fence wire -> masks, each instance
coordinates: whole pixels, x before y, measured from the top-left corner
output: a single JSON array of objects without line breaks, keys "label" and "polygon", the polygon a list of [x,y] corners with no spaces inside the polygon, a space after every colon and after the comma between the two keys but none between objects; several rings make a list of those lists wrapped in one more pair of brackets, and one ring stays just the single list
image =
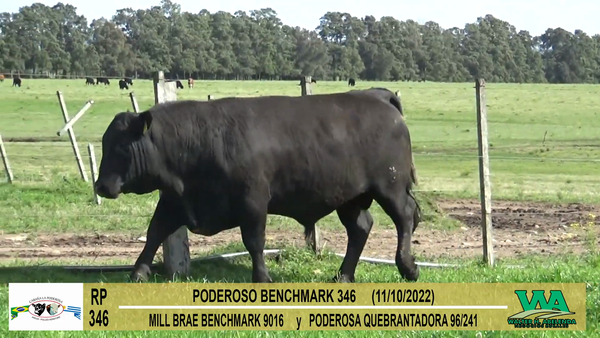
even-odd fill
[{"label": "fence wire", "polygon": [[[580,158],[563,158],[547,157],[525,156],[498,156],[490,155],[489,157],[490,161],[498,160],[507,161],[531,161],[548,162],[546,161],[555,162],[581,162],[596,163],[600,162],[600,159]],[[429,157],[450,158],[454,158],[464,160],[478,160],[481,156],[474,154],[448,154],[433,152],[412,152],[417,157],[424,156]],[[44,158],[45,159],[75,159],[73,154],[62,154],[58,155],[46,154],[35,155],[19,154],[10,154],[10,158],[25,158],[35,160]],[[69,166],[69,164],[53,165],[51,166]],[[94,146],[96,149],[101,147]]]},{"label": "fence wire", "polygon": [[[58,141],[54,135],[46,137],[5,137],[5,144],[16,184],[23,183],[53,183],[64,176],[77,178],[77,165],[68,138]],[[36,222],[49,218],[56,222],[85,218],[95,220],[150,219],[153,213],[132,213],[114,210],[115,207],[124,209],[124,202],[112,202],[107,204],[93,205],[90,181],[90,200],[82,207],[97,209],[98,212],[79,212],[71,210],[67,212],[24,212],[16,207],[13,213],[0,211],[0,218],[13,221],[28,220]],[[499,151],[511,152],[518,149],[539,148],[549,146],[572,147],[599,146],[594,140],[584,140],[575,144],[563,144],[550,139],[546,145],[545,141],[495,145],[490,147],[490,156],[491,178],[499,178],[508,173],[497,174],[494,170],[495,163],[506,162],[516,165],[520,162],[557,163],[582,163],[597,164],[600,158],[556,157],[527,154],[519,155],[493,154]],[[596,212],[600,213],[594,206],[577,208],[561,207],[530,207],[524,203],[522,207],[515,208],[496,205],[492,199],[492,219],[497,220],[508,217],[540,216],[546,218],[564,219],[563,224],[568,226],[574,217],[595,219]],[[415,161],[437,159],[449,161],[479,161],[476,139],[472,145],[461,144],[452,152],[415,150],[421,147],[444,148],[444,141],[421,142],[413,145]],[[409,98],[401,93],[417,89],[458,93],[459,99],[472,98],[475,93],[473,84],[438,85],[430,83],[416,83],[398,82],[393,84],[385,83],[392,91],[400,90],[409,125],[413,123]],[[479,192],[479,177],[473,175],[467,177],[441,178],[449,180],[457,179],[456,189],[441,188],[437,189],[432,187],[427,189],[416,187],[415,191],[422,193],[440,193],[444,196],[458,194],[465,190],[465,185]],[[101,135],[88,133],[83,135],[77,134],[79,146],[85,170],[90,173],[86,143],[92,143],[96,149],[97,163],[101,160],[102,152]],[[535,88],[526,95],[535,95],[541,98],[565,92],[582,91],[578,85],[558,86],[548,85],[544,86],[522,85],[522,87]],[[488,104],[488,110],[493,112],[489,100],[509,92],[515,92],[515,86],[487,83],[485,87]],[[468,206],[454,205],[448,213],[459,219],[481,217],[476,207],[477,203]],[[455,121],[459,123],[470,122],[476,123],[475,103],[472,110],[460,113],[473,118],[468,121]],[[37,95],[38,99],[57,100],[55,95]],[[318,81],[325,84],[324,88],[331,88],[331,83],[342,84],[344,82]],[[347,89],[365,89],[366,81],[359,81],[360,86]],[[425,182],[430,178],[419,174],[419,182]],[[64,97],[70,107],[80,105],[70,102],[70,97]],[[0,180],[7,178],[4,171],[0,169]],[[488,129],[496,123],[504,122],[489,120]],[[84,81],[85,77],[99,77],[81,75],[76,81]],[[132,205],[139,210],[139,202],[131,200]],[[600,89],[595,88],[588,93],[600,94]],[[203,80],[196,80],[195,89],[199,87]],[[414,119],[417,123],[424,120],[417,115]],[[313,89],[313,93],[318,93],[319,83]],[[472,171],[478,171],[478,166],[473,164]],[[496,190],[492,183],[492,197]],[[72,110],[69,115],[74,116],[76,110]],[[426,120],[435,123],[435,118]],[[55,117],[62,120],[60,113]],[[139,87],[129,89],[134,92]],[[510,175],[520,175],[519,171]],[[518,206],[520,202],[515,201],[514,204]],[[76,134],[79,126],[75,125]],[[463,168],[453,170],[458,172]],[[475,125],[470,129],[477,129]]]},{"label": "fence wire", "polygon": [[[31,218],[47,218],[51,216],[58,219],[63,218],[150,218],[154,215],[152,213],[148,214],[113,214],[78,213],[58,214],[43,213],[37,214],[32,214],[30,213],[17,215],[13,213],[0,213],[0,217],[16,219]],[[556,210],[546,211],[531,209],[516,210],[507,212],[504,207],[496,207],[492,205],[493,209],[496,208],[490,213],[494,217],[506,216],[508,213],[512,214],[533,215],[531,214],[540,215],[547,215],[551,216],[556,215],[574,215],[579,214],[583,217],[595,218],[600,215],[585,210],[575,211],[560,211]]]}]

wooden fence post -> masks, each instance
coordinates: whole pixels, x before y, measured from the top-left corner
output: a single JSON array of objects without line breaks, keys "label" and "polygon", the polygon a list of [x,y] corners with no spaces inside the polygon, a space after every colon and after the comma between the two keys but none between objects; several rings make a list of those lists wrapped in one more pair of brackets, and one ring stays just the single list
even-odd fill
[{"label": "wooden fence post", "polygon": [[[321,233],[319,228],[316,224],[314,227],[314,231],[308,233],[305,239],[306,239],[308,246],[318,255],[322,254],[321,253],[322,248]],[[300,86],[301,84],[301,95],[304,96],[308,95],[312,95],[311,84],[311,76],[302,76]]]},{"label": "wooden fence post", "polygon": [[97,173],[97,168],[95,156],[94,148],[93,144],[89,143],[88,144],[88,150],[90,166],[92,179],[92,188],[96,204],[100,205],[101,204],[101,200],[100,196],[98,196],[94,188],[94,184],[96,181],[98,176]]},{"label": "wooden fence post", "polygon": [[[75,136],[75,134],[72,126],[67,129],[68,133],[71,143],[72,147],[78,166],[80,174],[82,178],[86,183],[88,180],[80,153]],[[59,91],[57,91],[57,95],[62,112],[65,124],[69,124],[69,118],[67,109],[62,93]]]},{"label": "wooden fence post", "polygon": [[[162,243],[165,269],[170,278],[174,278],[177,275],[189,276],[190,267],[190,256],[188,234],[188,230],[186,226],[182,226],[170,236]],[[165,82],[163,71],[158,71],[154,77],[154,84],[155,104],[159,104],[164,102],[177,100],[176,86],[176,82]]]},{"label": "wooden fence post", "polygon": [[72,127],[78,119],[82,117],[83,115],[91,106],[94,103],[93,100],[89,100],[83,108],[72,118],[65,124],[62,129],[57,132],[57,136],[62,136],[68,129],[72,128]]},{"label": "wooden fence post", "polygon": [[301,79],[301,95],[304,96],[308,95],[312,95],[311,80],[311,76],[302,76]]},{"label": "wooden fence post", "polygon": [[139,107],[136,99],[133,92],[130,93],[130,98],[134,112],[137,113],[139,113]]},{"label": "wooden fence post", "polygon": [[14,179],[10,166],[7,154],[1,135],[0,136],[0,154],[2,158],[4,166],[5,171],[7,176],[8,182],[12,184]]},{"label": "wooden fence post", "polygon": [[489,157],[488,130],[487,119],[487,110],[485,96],[485,79],[477,79],[475,86],[476,90],[477,116],[478,149],[479,165],[480,191],[482,227],[483,247],[483,260],[493,267],[494,263],[492,234],[491,199],[491,187],[490,178]]}]

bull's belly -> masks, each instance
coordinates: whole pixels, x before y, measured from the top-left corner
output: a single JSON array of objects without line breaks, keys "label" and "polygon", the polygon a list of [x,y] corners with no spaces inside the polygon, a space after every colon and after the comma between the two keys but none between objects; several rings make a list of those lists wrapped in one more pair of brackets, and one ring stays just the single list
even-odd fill
[{"label": "bull's belly", "polygon": [[197,201],[188,204],[189,206],[186,210],[188,222],[186,222],[186,226],[192,233],[205,236],[213,236],[221,232],[235,227],[239,225],[235,221],[234,217],[237,211],[229,209],[236,209],[231,207],[226,207],[226,204],[214,203],[220,199],[216,198],[211,202],[203,201],[204,203]]},{"label": "bull's belly", "polygon": [[[264,198],[267,203],[266,213],[279,216],[289,217],[303,224],[314,223],[331,213],[349,201],[365,194],[368,189],[368,181],[362,178],[351,180],[340,180],[332,177],[331,180],[322,180],[310,182],[296,182],[296,184],[282,184],[276,181],[271,182],[269,194],[258,198]],[[239,197],[234,197],[222,191],[221,193],[212,192],[203,196],[189,199],[187,211],[189,221],[187,227],[192,233],[207,236],[211,236],[238,226],[244,213],[244,205],[240,204]]]},{"label": "bull's belly", "polygon": [[209,236],[213,236],[219,233],[236,227],[238,225],[232,225],[228,223],[204,224],[188,225],[187,224],[187,228],[193,233],[198,235]]},{"label": "bull's belly", "polygon": [[335,192],[331,191],[327,194],[317,191],[311,193],[306,191],[296,192],[290,192],[286,194],[273,194],[268,206],[268,213],[294,218],[301,223],[314,223],[331,213],[347,202],[363,194],[364,190],[354,189],[352,190]]}]

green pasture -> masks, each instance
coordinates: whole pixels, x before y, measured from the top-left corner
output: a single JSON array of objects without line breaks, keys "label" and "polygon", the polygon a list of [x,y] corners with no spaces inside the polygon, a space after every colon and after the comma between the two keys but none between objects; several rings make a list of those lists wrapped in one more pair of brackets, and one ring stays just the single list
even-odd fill
[{"label": "green pasture", "polygon": [[[599,125],[600,87],[590,85],[488,84],[486,89],[491,153],[491,167],[494,198],[500,199],[584,202],[599,202],[600,180],[596,176],[600,159],[597,132]],[[57,90],[63,91],[71,117],[91,98],[95,103],[74,127],[87,169],[87,142],[94,143],[99,161],[101,154],[100,139],[108,124],[116,113],[132,109],[127,90],[120,91],[115,80],[110,86],[85,86],[83,80],[25,80],[23,88],[13,88],[8,81],[0,85],[0,133],[6,141],[17,141],[33,137],[49,142],[8,142],[7,147],[17,182],[48,181],[64,175],[77,175],[77,169],[67,135],[59,138],[55,133],[64,125],[56,95]],[[415,159],[421,181],[420,191],[438,191],[449,197],[478,197],[477,134],[474,85],[470,83],[460,84],[392,82],[359,82],[355,88],[384,87],[394,90],[400,89],[416,153]],[[179,98],[205,100],[210,93],[217,98],[271,95],[301,95],[297,81],[197,81],[193,90],[186,88],[178,92]],[[142,110],[154,105],[151,81],[135,81],[132,88]],[[320,82],[312,87],[315,94],[349,91],[345,82]]]},{"label": "green pasture", "polygon": [[[128,93],[133,90],[142,110],[154,105],[151,81],[135,81],[130,91],[120,91],[116,80],[109,86],[85,86],[85,80],[24,80],[22,88],[14,88],[6,81],[0,85],[0,129],[15,177],[15,184],[5,184],[5,173],[0,169],[0,230],[4,233],[91,233],[124,232],[135,236],[144,234],[158,197],[156,193],[140,196],[122,196],[115,200],[103,200],[101,205],[94,205],[91,184],[80,180],[68,136],[57,137],[56,133],[64,124],[56,94],[57,89],[63,93],[71,117],[88,101],[94,99],[94,104],[74,127],[86,170],[89,177],[88,142],[95,146],[98,165],[102,154],[100,139],[106,127],[116,113],[132,109]],[[542,85],[488,84],[486,89],[491,153],[492,194],[494,199],[563,202],[600,203],[600,143],[597,132],[599,128],[600,87],[589,85]],[[355,89],[381,87],[400,91],[412,138],[420,184],[416,190],[426,215],[423,227],[453,230],[459,222],[446,218],[435,206],[435,198],[478,198],[479,192],[474,84],[358,82]],[[422,269],[420,282],[582,282],[587,284],[587,331],[533,333],[481,332],[481,337],[569,337],[600,336],[600,259],[596,249],[590,255],[576,257],[566,254],[549,260],[542,257],[524,257],[500,261],[493,270],[476,261],[459,261],[464,267],[457,269]],[[193,337],[276,337],[293,335],[303,337],[476,337],[476,332],[393,332],[306,332],[292,333],[231,331],[200,334],[191,332],[55,333],[61,337]],[[306,249],[287,248],[282,261],[268,260],[273,279],[279,282],[329,282],[342,260],[330,254],[315,259]],[[186,88],[178,92],[179,99],[206,99],[210,93],[216,97],[279,95],[300,95],[299,82],[239,81],[197,81],[193,90]],[[16,260],[0,267],[0,303],[6,304],[8,300],[7,282],[124,282],[127,273],[87,274],[67,273],[57,268],[25,268],[22,261]],[[191,282],[249,282],[251,263],[247,257],[227,262],[195,264]],[[356,276],[358,282],[401,282],[396,267],[359,263]],[[320,82],[313,86],[313,94],[350,91],[345,82]],[[268,228],[302,229],[294,220],[270,215]],[[8,333],[8,315],[0,318],[0,337],[39,337],[47,333]],[[376,223],[375,229],[394,228],[389,219],[375,204],[371,209]],[[343,230],[334,212],[319,223],[322,228]],[[241,244],[234,244],[219,251],[244,250]],[[510,269],[509,264],[527,265],[526,269]]]},{"label": "green pasture", "polygon": [[[55,134],[64,124],[56,94],[57,89],[63,93],[71,118],[91,98],[95,103],[74,127],[84,164],[89,177],[88,143],[94,144],[98,165],[102,155],[100,139],[108,124],[116,113],[132,109],[128,93],[133,91],[142,110],[152,107],[154,101],[151,81],[136,80],[130,90],[119,90],[116,80],[109,86],[85,86],[85,80],[25,80],[21,88],[11,87],[9,82],[0,83],[0,134],[4,138],[16,184],[0,184],[0,228],[7,232],[35,231],[104,231],[109,230],[144,231],[157,199],[157,193],[143,196],[123,196],[116,200],[104,200],[100,207],[92,203],[91,183],[82,183],[67,135],[59,137]],[[600,203],[600,151],[597,133],[599,126],[600,87],[589,85],[488,84],[486,90],[491,160],[492,195],[494,199]],[[479,198],[479,185],[474,84],[469,83],[459,84],[391,82],[359,82],[355,88],[383,87],[400,91],[412,137],[420,185],[416,189],[422,198]],[[178,90],[178,98],[206,100],[209,93],[217,98],[265,95],[301,95],[297,81],[197,81],[194,89]],[[345,82],[320,82],[312,87],[314,94],[350,91]],[[389,227],[390,222],[378,207],[373,206],[375,221]],[[289,219],[271,217],[270,222],[279,226],[299,226]],[[431,216],[435,227],[452,227],[454,222]],[[340,226],[337,217],[333,214],[322,221],[320,226]],[[0,182],[6,180],[4,172],[0,170]]]}]

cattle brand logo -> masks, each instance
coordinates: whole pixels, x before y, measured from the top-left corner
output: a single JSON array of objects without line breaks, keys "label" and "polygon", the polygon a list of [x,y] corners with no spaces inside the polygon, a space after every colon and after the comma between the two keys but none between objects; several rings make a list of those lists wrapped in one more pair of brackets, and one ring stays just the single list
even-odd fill
[{"label": "cattle brand logo", "polygon": [[25,305],[11,308],[11,320],[17,319],[18,315],[27,312],[36,320],[47,321],[57,320],[65,312],[73,313],[75,317],[81,320],[81,308],[73,306],[65,306],[60,299],[53,297],[37,297],[29,301],[29,305]]},{"label": "cattle brand logo", "polygon": [[556,317],[576,314],[570,311],[561,290],[551,290],[548,300],[544,290],[533,290],[529,299],[526,290],[516,290],[515,293],[518,298],[523,311],[512,315],[507,319],[508,325],[514,325],[515,328],[567,328],[571,325],[577,324],[575,319],[554,318]]}]

